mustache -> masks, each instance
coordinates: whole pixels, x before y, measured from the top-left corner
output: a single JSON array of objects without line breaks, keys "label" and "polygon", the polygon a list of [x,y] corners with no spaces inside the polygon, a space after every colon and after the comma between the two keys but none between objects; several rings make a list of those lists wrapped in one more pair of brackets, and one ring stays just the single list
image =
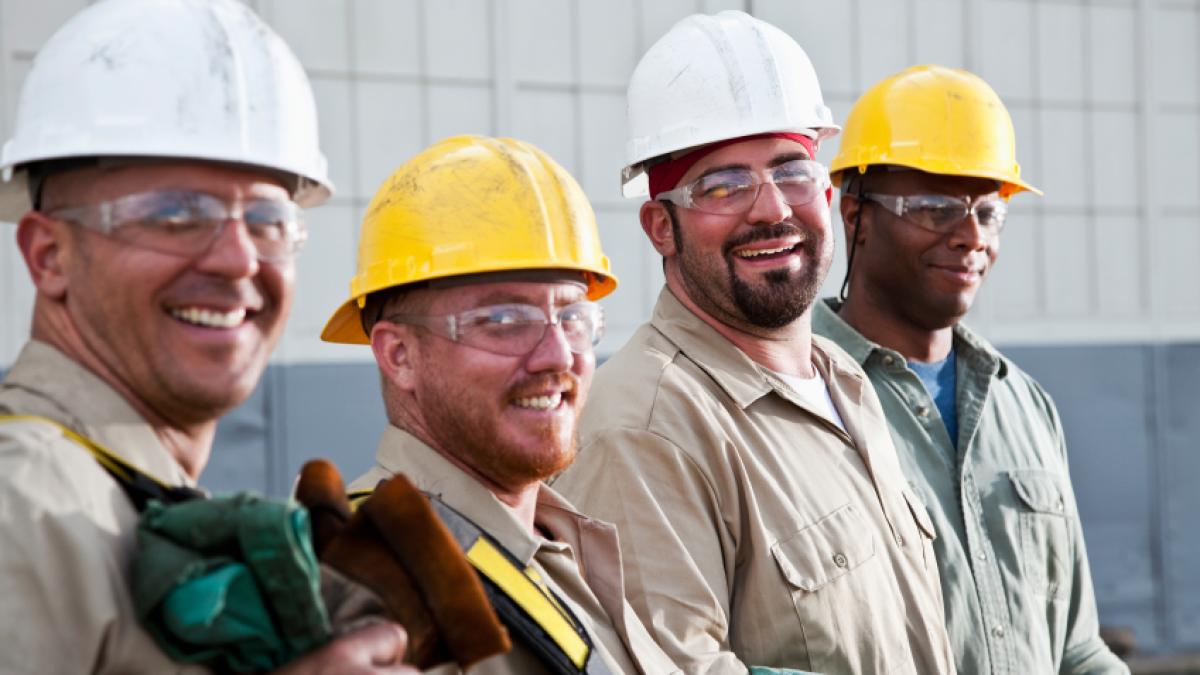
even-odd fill
[{"label": "mustache", "polygon": [[724,254],[729,255],[734,248],[750,244],[758,241],[782,238],[792,236],[799,236],[802,240],[808,238],[800,227],[784,222],[780,222],[772,225],[756,227],[745,233],[727,241],[722,248]]},{"label": "mustache", "polygon": [[510,398],[521,398],[539,395],[550,389],[559,390],[565,393],[574,394],[579,388],[579,378],[569,371],[562,373],[552,373],[533,376],[513,386],[509,392]]}]

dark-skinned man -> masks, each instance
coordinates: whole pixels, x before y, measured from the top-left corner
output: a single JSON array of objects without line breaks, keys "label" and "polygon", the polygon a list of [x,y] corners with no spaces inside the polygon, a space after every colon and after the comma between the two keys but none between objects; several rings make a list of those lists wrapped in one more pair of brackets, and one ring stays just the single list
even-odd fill
[{"label": "dark-skinned man", "polygon": [[603,318],[597,301],[617,286],[601,247],[593,212],[581,188],[566,171],[534,146],[514,140],[462,135],[436,143],[401,166],[380,188],[368,208],[361,231],[357,274],[351,282],[351,298],[334,313],[321,336],[327,341],[370,345],[379,368],[388,424],[378,445],[375,467],[350,486],[357,492],[401,474],[427,494],[490,590],[492,602],[512,638],[513,650],[477,664],[471,673],[525,675],[544,673],[673,673],[679,670],[656,645],[625,599],[616,531],[611,525],[582,516],[543,481],[568,466],[576,454],[576,429],[595,367],[594,344],[602,334]]},{"label": "dark-skinned man", "polygon": [[[139,623],[130,587],[138,512],[127,488],[153,492],[162,500],[190,490],[208,460],[219,417],[251,395],[288,315],[294,293],[294,257],[305,236],[300,207],[320,204],[331,192],[318,144],[315,103],[301,66],[281,40],[242,3],[223,0],[105,0],[82,11],[50,38],[33,63],[19,102],[15,131],[0,157],[0,219],[19,221],[15,235],[35,290],[31,337],[0,386],[0,670],[6,673],[129,673],[208,672],[168,658]],[[393,624],[381,623],[343,637],[285,667],[288,673],[401,673],[405,634]]]},{"label": "dark-skinned man", "polygon": [[927,516],[907,488],[877,399],[858,365],[831,342],[810,333],[810,309],[832,260],[828,173],[814,158],[819,142],[837,133],[811,64],[798,43],[777,28],[737,11],[683,19],[648,50],[633,73],[628,92],[629,129],[627,193],[648,195],[639,212],[642,228],[663,260],[666,282],[651,320],[599,370],[582,426],[580,456],[555,484],[585,512],[618,524],[630,601],[665,650],[690,673],[796,672],[849,673],[953,673]]},{"label": "dark-skinned man", "polygon": [[814,331],[838,342],[867,372],[883,405],[904,471],[933,516],[947,623],[960,673],[1126,673],[1127,669],[1099,638],[1096,607],[1081,527],[1069,475],[1063,430],[1052,400],[1035,381],[962,323],[997,258],[1010,196],[1035,189],[1020,178],[1012,123],[1002,101],[984,81],[967,71],[919,65],[879,82],[864,94],[851,110],[838,154],[830,167],[841,190],[841,207],[850,257],[844,301],[819,302],[813,318]]}]

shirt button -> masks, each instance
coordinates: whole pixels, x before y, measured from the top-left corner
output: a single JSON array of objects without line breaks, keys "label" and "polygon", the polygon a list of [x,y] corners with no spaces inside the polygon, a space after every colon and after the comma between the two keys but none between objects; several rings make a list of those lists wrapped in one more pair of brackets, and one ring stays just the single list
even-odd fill
[{"label": "shirt button", "polygon": [[895,362],[895,358],[890,355],[886,355],[883,359],[883,363],[888,366],[892,366]]},{"label": "shirt button", "polygon": [[991,632],[994,638],[1000,639],[1004,637],[1005,633],[1004,627],[1001,625],[997,625],[992,628]]},{"label": "shirt button", "polygon": [[919,417],[924,418],[928,416],[930,411],[929,406],[922,405],[917,408],[916,412]]},{"label": "shirt button", "polygon": [[836,566],[843,568],[847,566],[848,562],[847,558],[841,553],[838,553],[833,556],[833,560]]},{"label": "shirt button", "polygon": [[981,551],[977,554],[977,558],[982,561],[986,561],[987,559],[987,553],[983,551]]},{"label": "shirt button", "polygon": [[895,540],[898,546],[903,547],[904,545],[904,541],[903,537],[899,534],[895,534]]}]

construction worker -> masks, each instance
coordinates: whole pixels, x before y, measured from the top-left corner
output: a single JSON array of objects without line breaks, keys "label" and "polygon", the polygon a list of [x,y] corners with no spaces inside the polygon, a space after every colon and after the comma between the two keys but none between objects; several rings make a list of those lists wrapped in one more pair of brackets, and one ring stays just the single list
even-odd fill
[{"label": "construction worker", "polygon": [[[196,495],[193,487],[208,459],[218,418],[249,397],[282,330],[294,294],[294,257],[305,237],[301,208],[325,201],[331,189],[318,143],[315,104],[303,69],[279,37],[236,0],[104,0],[77,14],[52,36],[34,61],[20,97],[14,134],[0,153],[0,220],[17,222],[16,239],[35,289],[31,337],[0,386],[0,620],[4,627],[0,669],[3,673],[117,673],[208,672],[170,660],[138,622],[130,589],[138,500],[170,501]],[[380,623],[333,641],[279,671],[292,673],[415,672],[399,665],[406,639],[398,626]]]},{"label": "construction worker", "polygon": [[1005,106],[986,82],[969,72],[936,66],[915,66],[875,84],[853,105],[832,171],[839,187],[850,262],[842,299],[817,303],[813,330],[839,343],[868,374],[882,403],[906,475],[933,516],[947,622],[959,671],[971,673],[1119,673],[1128,671],[1100,640],[1095,600],[1077,508],[1069,477],[1063,431],[1053,402],[1037,382],[961,323],[996,258],[1011,195],[1036,189],[1020,177],[1013,126]]},{"label": "construction worker", "polygon": [[679,672],[650,637],[624,598],[616,532],[612,526],[583,516],[542,481],[565,468],[575,455],[576,421],[586,399],[595,364],[593,348],[603,332],[603,315],[597,301],[617,286],[601,247],[592,209],[574,178],[538,149],[513,139],[461,136],[436,143],[405,163],[382,185],[369,206],[361,230],[357,273],[351,283],[351,297],[332,316],[321,337],[330,342],[370,344],[381,374],[383,400],[389,421],[378,447],[375,466],[351,485],[352,490],[369,490],[398,473],[427,493],[490,589],[496,611],[512,637],[513,651],[481,663],[472,673],[664,673]]},{"label": "construction worker", "polygon": [[878,401],[858,365],[831,342],[810,335],[810,308],[832,259],[828,173],[814,158],[819,143],[838,132],[805,52],[784,32],[739,11],[684,18],[648,50],[635,69],[628,89],[629,165],[622,173],[629,193],[645,178],[650,199],[640,207],[641,227],[663,259],[666,282],[651,320],[601,368],[582,424],[580,457],[554,485],[586,512],[618,524],[630,601],[666,651],[689,673],[742,673],[763,667],[837,673],[952,673],[928,516],[905,483]]}]

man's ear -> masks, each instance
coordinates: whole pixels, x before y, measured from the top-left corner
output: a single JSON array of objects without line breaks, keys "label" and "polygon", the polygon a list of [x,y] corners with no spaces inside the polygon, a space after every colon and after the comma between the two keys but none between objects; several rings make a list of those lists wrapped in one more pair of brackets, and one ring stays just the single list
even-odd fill
[{"label": "man's ear", "polygon": [[865,242],[870,225],[869,214],[863,210],[863,202],[848,194],[841,194],[839,202],[839,208],[841,213],[845,239],[848,246],[855,232],[856,219],[861,218],[858,229],[856,245],[861,245]]},{"label": "man's ear", "polygon": [[370,336],[370,344],[378,366],[383,377],[401,391],[410,392],[414,390],[417,378],[414,359],[420,355],[415,332],[410,326],[379,320],[372,328]]},{"label": "man's ear", "polygon": [[647,201],[642,204],[639,213],[640,221],[643,229],[657,252],[664,258],[675,255],[678,251],[670,214],[664,204],[658,201]]},{"label": "man's ear", "polygon": [[36,211],[30,211],[22,217],[17,226],[17,243],[25,262],[31,279],[39,293],[55,300],[61,300],[66,296],[68,285],[68,264],[72,249],[71,234],[64,223],[51,219]]}]

